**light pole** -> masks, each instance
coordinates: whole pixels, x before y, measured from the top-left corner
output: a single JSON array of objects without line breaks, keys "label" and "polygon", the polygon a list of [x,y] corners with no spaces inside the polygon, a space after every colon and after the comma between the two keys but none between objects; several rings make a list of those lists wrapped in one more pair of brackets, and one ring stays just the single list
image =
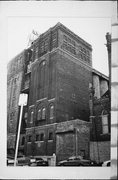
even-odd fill
[{"label": "light pole", "polygon": [[76,127],[75,130],[75,156],[79,155],[78,154],[78,133],[79,131]]},{"label": "light pole", "polygon": [[24,106],[28,105],[27,104],[27,99],[28,95],[26,94],[20,94],[19,100],[19,104],[17,105],[21,106],[20,113],[19,121],[18,130],[17,139],[15,153],[14,166],[16,166],[17,160],[18,148],[20,136],[20,132],[22,119],[23,107]]}]

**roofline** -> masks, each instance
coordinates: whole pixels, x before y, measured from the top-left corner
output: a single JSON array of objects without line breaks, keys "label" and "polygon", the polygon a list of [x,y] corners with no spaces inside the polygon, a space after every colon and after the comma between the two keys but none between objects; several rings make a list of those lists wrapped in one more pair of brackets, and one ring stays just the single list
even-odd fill
[{"label": "roofline", "polygon": [[43,38],[44,36],[48,34],[52,31],[58,28],[61,28],[66,31],[71,35],[74,37],[77,37],[75,38],[86,46],[91,50],[92,50],[92,46],[87,42],[83,39],[78,36],[78,35],[73,32],[68,28],[61,23],[59,21],[55,26],[51,27],[46,31],[38,36],[33,42],[33,44],[28,47],[29,48],[24,49],[18,54],[13,58],[10,60],[8,64],[21,54],[25,52],[26,49],[31,49],[34,44],[35,46],[35,43],[37,43],[39,39]]},{"label": "roofline", "polygon": [[92,71],[92,73],[94,73],[108,80],[109,82],[109,77],[103,74],[97,70],[93,68]]},{"label": "roofline", "polygon": [[64,25],[62,23],[58,22],[55,26],[52,27],[52,29],[61,28],[65,30],[65,31],[69,31],[67,32],[71,34],[71,35],[76,37],[79,41],[83,43],[92,50],[92,45],[88,43],[88,42],[81,38],[76,34],[73,32],[68,28]]},{"label": "roofline", "polygon": [[[81,42],[85,45],[90,49],[92,50],[92,45],[87,42],[83,39],[78,36],[78,35],[73,32],[68,28],[61,23],[59,21],[57,24],[52,27],[51,27],[46,31],[43,33],[39,35],[40,36],[36,38],[33,42],[33,44],[37,43],[37,42],[41,37],[42,39],[44,35],[45,36],[52,31],[58,28],[61,28],[69,33],[73,36],[76,37],[77,40]],[[29,48],[33,46],[31,44],[31,46]]]}]

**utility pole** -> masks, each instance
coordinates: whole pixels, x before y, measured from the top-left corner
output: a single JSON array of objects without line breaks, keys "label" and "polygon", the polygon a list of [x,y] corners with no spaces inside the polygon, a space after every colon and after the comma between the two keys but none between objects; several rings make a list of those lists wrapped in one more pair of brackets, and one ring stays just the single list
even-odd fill
[{"label": "utility pole", "polygon": [[106,38],[107,44],[106,45],[108,53],[108,60],[109,74],[109,88],[110,100],[111,103],[111,34],[107,32],[106,34]]},{"label": "utility pole", "polygon": [[79,129],[75,128],[75,156],[79,155],[78,154],[78,133],[77,135],[78,130]]},{"label": "utility pole", "polygon": [[20,132],[22,119],[23,107],[24,106],[28,105],[27,104],[27,99],[28,95],[26,94],[20,94],[19,100],[19,104],[17,105],[21,106],[20,113],[19,123],[18,128],[17,140],[16,144],[15,157],[14,162],[14,166],[16,166],[17,162],[18,149],[20,136]]}]

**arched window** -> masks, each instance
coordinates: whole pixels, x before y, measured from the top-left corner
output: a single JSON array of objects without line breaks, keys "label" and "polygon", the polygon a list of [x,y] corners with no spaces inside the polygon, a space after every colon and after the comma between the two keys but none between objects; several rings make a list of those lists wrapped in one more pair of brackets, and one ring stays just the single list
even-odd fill
[{"label": "arched window", "polygon": [[30,123],[33,123],[33,118],[34,112],[32,110],[31,114]]},{"label": "arched window", "polygon": [[37,115],[37,120],[41,120],[41,109],[39,109]]},{"label": "arched window", "polygon": [[40,137],[38,133],[36,136],[36,141],[39,141],[40,140],[39,136]]},{"label": "arched window", "polygon": [[40,136],[40,141],[44,141],[44,133],[41,133]]},{"label": "arched window", "polygon": [[39,73],[40,80],[40,84],[39,82],[40,88],[39,86],[40,89],[39,94],[39,98],[44,98],[45,94],[45,87],[46,83],[45,83],[46,69],[46,62],[44,61],[42,61],[40,65],[40,75]]},{"label": "arched window", "polygon": [[102,110],[102,133],[104,134],[108,134],[109,133],[108,120],[108,113],[105,109],[103,112]]},{"label": "arched window", "polygon": [[32,140],[32,136],[30,134],[28,137],[28,142],[31,142]]},{"label": "arched window", "polygon": [[54,117],[54,105],[51,105],[50,108],[50,119],[53,119]]},{"label": "arched window", "polygon": [[42,119],[46,119],[46,108],[42,108]]},{"label": "arched window", "polygon": [[51,132],[49,132],[49,135],[48,140],[53,140],[53,133]]}]

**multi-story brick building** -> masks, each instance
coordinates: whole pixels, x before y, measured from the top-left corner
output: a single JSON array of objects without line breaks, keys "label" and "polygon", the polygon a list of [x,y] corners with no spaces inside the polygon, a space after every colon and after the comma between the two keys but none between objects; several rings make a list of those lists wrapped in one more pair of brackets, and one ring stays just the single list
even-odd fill
[{"label": "multi-story brick building", "polygon": [[[60,23],[58,23],[46,32],[42,34],[32,43],[30,47],[22,52],[23,55],[22,68],[16,71],[18,76],[18,72],[22,74],[20,81],[18,84],[16,93],[18,99],[19,93],[28,93],[28,105],[24,108],[22,121],[21,136],[19,149],[23,150],[27,156],[34,155],[52,155],[56,153],[58,161],[75,154],[83,154],[84,157],[89,158],[90,136],[90,126],[91,122],[89,120],[91,108],[90,108],[90,86],[93,82],[92,55],[92,49],[91,45],[82,39]],[[9,117],[12,113],[11,106],[8,106],[8,128],[11,121],[11,124],[8,135],[12,139],[10,132],[15,135],[17,127],[19,110],[17,104],[17,114],[15,119]],[[14,65],[18,58],[17,57],[9,63],[16,67],[17,63]],[[8,86],[8,92],[13,91],[13,86]],[[8,104],[12,102],[14,98],[10,95],[11,99],[8,99]],[[10,84],[10,74],[8,74],[8,81]],[[13,74],[9,64],[8,66],[12,75]],[[8,138],[9,143],[10,138]]]},{"label": "multi-story brick building", "polygon": [[110,159],[110,101],[109,84],[109,80],[106,76],[95,70],[93,70],[93,93],[90,99],[90,122],[92,123],[91,127],[90,146],[90,155],[91,159],[96,161],[99,163]]}]

